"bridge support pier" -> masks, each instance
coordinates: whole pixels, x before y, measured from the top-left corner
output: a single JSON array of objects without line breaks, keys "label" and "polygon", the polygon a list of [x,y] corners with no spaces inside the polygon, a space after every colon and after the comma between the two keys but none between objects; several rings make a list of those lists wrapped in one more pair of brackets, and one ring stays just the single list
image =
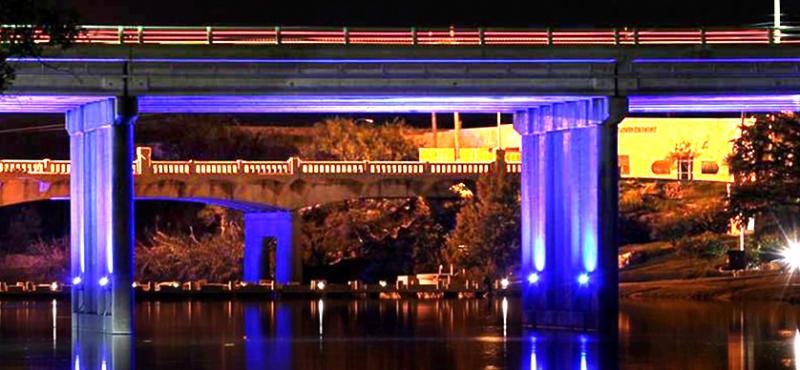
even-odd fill
[{"label": "bridge support pier", "polygon": [[522,136],[521,212],[522,234],[521,270],[524,282],[523,303],[526,323],[537,327],[560,328],[605,332],[613,335],[617,329],[618,290],[617,285],[618,172],[617,165],[617,125],[627,112],[627,99],[598,97],[551,104],[518,112],[515,116],[515,128]]},{"label": "bridge support pier", "polygon": [[136,117],[137,102],[135,98],[117,98],[94,102],[66,112],[66,124],[70,137],[70,149],[71,169],[70,182],[72,302],[73,326],[77,330],[116,334],[131,334],[133,330],[133,293],[132,289],[133,273],[133,177],[131,165],[133,157],[133,127]]},{"label": "bridge support pier", "polygon": [[257,283],[260,279],[269,279],[269,271],[267,271],[268,261],[270,255],[265,244],[269,238],[274,238],[277,244],[274,252],[275,274],[274,278],[277,282],[283,284],[293,281],[302,281],[302,254],[294,246],[299,227],[298,216],[289,211],[274,211],[276,212],[245,213],[244,281]]}]

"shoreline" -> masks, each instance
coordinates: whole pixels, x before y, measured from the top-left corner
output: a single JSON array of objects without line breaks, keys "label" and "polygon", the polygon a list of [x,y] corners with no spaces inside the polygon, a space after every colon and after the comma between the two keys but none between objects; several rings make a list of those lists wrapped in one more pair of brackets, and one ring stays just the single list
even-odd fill
[{"label": "shoreline", "polygon": [[800,303],[800,278],[781,272],[753,272],[737,276],[709,277],[686,279],[674,279],[619,283],[620,299],[668,299],[706,301],[737,302],[746,301],[776,301],[792,303]]}]

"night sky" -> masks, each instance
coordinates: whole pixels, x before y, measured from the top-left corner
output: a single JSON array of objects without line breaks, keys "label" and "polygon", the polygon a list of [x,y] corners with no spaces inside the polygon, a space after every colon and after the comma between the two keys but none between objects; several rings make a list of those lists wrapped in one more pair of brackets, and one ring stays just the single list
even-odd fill
[{"label": "night sky", "polygon": [[[434,0],[422,1],[375,0],[371,1],[302,1],[262,1],[144,0],[130,1],[118,0],[73,0],[64,2],[74,7],[87,23],[99,24],[196,25],[244,25],[389,26],[447,26],[452,25],[475,26],[601,26],[738,25],[771,22],[773,0],[640,0],[592,1],[558,0],[543,1],[469,0],[443,2]],[[783,12],[788,20],[800,20],[800,0],[783,0]]]}]

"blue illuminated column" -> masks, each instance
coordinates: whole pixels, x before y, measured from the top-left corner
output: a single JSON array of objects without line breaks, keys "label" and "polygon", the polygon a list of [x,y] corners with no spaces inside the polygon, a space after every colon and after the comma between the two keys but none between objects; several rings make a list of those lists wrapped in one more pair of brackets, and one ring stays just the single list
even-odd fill
[{"label": "blue illuminated column", "polygon": [[117,334],[131,334],[133,329],[133,298],[132,294],[133,268],[133,210],[132,139],[137,103],[135,98],[119,98],[96,101],[66,112],[66,124],[70,137],[71,176],[70,180],[71,234],[71,259],[73,328],[81,330]]},{"label": "blue illuminated column", "polygon": [[622,98],[593,97],[549,104],[518,112],[515,116],[515,128],[522,136],[521,216],[522,234],[521,270],[526,281],[523,299],[526,321],[534,326],[616,331],[617,285],[617,219],[618,181],[616,136],[618,124],[627,112],[627,100]]},{"label": "blue illuminated column", "polygon": [[275,238],[277,243],[275,253],[275,281],[283,284],[293,281],[300,281],[302,277],[301,253],[292,244],[299,224],[290,211],[277,211],[273,212],[251,213],[245,213],[244,282],[257,282],[262,279],[269,279],[269,273],[266,263],[268,256],[264,241],[269,238]]}]

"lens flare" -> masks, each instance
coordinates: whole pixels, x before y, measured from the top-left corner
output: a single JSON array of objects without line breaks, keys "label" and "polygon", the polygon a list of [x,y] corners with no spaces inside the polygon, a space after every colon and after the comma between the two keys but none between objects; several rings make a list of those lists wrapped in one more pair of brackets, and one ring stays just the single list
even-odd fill
[{"label": "lens flare", "polygon": [[781,257],[780,261],[792,271],[800,270],[800,242],[794,241],[790,241],[785,249],[781,253]]}]

